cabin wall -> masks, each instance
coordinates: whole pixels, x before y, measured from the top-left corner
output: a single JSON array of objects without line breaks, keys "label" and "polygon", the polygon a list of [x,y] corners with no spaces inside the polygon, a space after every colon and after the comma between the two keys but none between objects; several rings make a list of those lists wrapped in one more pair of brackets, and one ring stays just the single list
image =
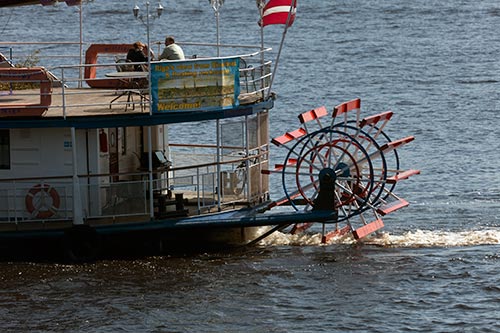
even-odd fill
[{"label": "cabin wall", "polygon": [[[99,129],[96,133],[99,142],[98,153],[98,159],[97,166],[100,174],[110,174],[114,172],[123,173],[133,173],[138,171],[140,167],[141,137],[141,132],[139,127],[129,127],[125,128],[115,128]],[[117,162],[116,170],[113,170],[112,163]],[[120,176],[120,180],[130,178],[127,176]]]},{"label": "cabin wall", "polygon": [[[156,126],[151,126],[151,133],[152,151],[159,150],[164,151],[165,155],[169,157],[168,144],[168,131],[166,125],[160,125]],[[147,127],[144,127],[143,132],[144,151],[148,152],[148,144],[147,146],[148,138],[148,132]]]},{"label": "cabin wall", "polygon": [[[48,128],[32,129],[10,129],[10,159],[11,165],[10,169],[6,169],[0,170],[0,179],[15,178],[51,177],[58,176],[69,176],[73,175],[72,145],[70,129]],[[86,173],[87,165],[85,136],[85,132],[77,131],[77,140],[78,144],[77,149],[80,153],[78,157],[78,173]]]},{"label": "cabin wall", "polygon": [[[102,205],[101,202],[106,199],[100,188],[102,181],[100,177],[90,177],[93,175],[101,174],[100,161],[101,151],[107,148],[103,147],[108,143],[101,141],[100,131],[96,129],[81,130],[85,131],[86,149],[84,150],[78,150],[77,153],[79,155],[78,162],[80,164],[82,154],[86,154],[87,164],[86,174],[90,175],[87,177],[80,178],[80,185],[86,185],[82,190],[82,203],[84,211],[84,216],[100,215]],[[77,139],[81,142],[79,132],[81,131],[77,131]]]},{"label": "cabin wall", "polygon": [[[10,129],[10,168],[0,170],[0,179],[5,180],[11,179],[16,181],[5,181],[0,183],[0,218],[30,218],[27,203],[29,191],[36,191],[37,186],[50,186],[60,198],[60,205],[58,209],[58,217],[71,217],[73,193],[72,189],[73,163],[73,146],[70,128],[29,128],[27,129]],[[88,166],[86,132],[82,130],[76,130],[77,146],[78,174],[86,174]]]},{"label": "cabin wall", "polygon": [[130,173],[137,172],[140,167],[140,157],[139,159],[141,148],[140,132],[140,127],[129,127],[125,128],[120,128],[118,131],[119,159],[119,173]]},{"label": "cabin wall", "polygon": [[[73,145],[70,128],[32,128],[30,129],[9,129],[10,168],[0,170],[0,194],[0,220],[12,220],[36,218],[27,211],[26,199],[28,194],[39,186],[48,186],[54,189],[60,198],[60,203],[51,219],[72,219],[73,195]],[[84,217],[95,217],[103,214],[103,209],[112,199],[113,187],[115,191],[123,182],[132,181],[136,182],[145,178],[138,175],[141,166],[139,157],[142,151],[147,149],[147,137],[143,137],[144,130],[140,127],[130,127],[126,128],[100,129],[76,129],[77,172],[79,179]],[[153,148],[168,151],[165,126],[154,126],[152,132]],[[117,169],[121,176],[110,176],[110,162],[111,148],[116,153]]]}]

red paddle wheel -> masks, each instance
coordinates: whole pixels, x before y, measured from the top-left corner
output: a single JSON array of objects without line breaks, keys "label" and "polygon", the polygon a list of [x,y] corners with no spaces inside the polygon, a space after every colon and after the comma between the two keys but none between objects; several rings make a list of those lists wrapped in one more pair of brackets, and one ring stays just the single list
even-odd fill
[{"label": "red paddle wheel", "polygon": [[[333,237],[352,232],[354,239],[360,239],[382,228],[384,224],[381,217],[410,204],[395,194],[394,190],[398,182],[421,172],[417,170],[401,170],[397,149],[414,140],[413,135],[397,140],[391,140],[384,130],[394,113],[389,111],[361,118],[360,98],[340,104],[334,107],[332,115],[328,118],[328,111],[324,106],[299,114],[300,128],[273,139],[273,144],[287,151],[285,162],[275,166],[275,170],[265,170],[269,174],[280,174],[285,196],[272,205],[290,204],[295,210],[333,210],[337,212],[337,219],[328,224],[323,223],[322,234],[322,242],[326,243]],[[302,232],[310,227],[313,223],[293,225],[292,233]]]}]

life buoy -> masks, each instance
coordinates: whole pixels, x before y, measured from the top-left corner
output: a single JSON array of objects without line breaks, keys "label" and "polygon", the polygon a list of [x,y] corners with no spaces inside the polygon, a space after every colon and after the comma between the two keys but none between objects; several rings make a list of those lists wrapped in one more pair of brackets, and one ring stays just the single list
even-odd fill
[{"label": "life buoy", "polygon": [[27,211],[34,217],[41,219],[49,218],[55,214],[58,210],[60,206],[60,198],[55,188],[54,188],[47,184],[37,184],[31,188],[25,198],[25,202]]},{"label": "life buoy", "polygon": [[44,67],[34,67],[30,68],[0,68],[0,82],[19,82],[40,83],[40,103],[36,104],[10,104],[0,103],[0,117],[37,117],[42,115],[46,111],[51,104],[52,96],[52,78]]}]

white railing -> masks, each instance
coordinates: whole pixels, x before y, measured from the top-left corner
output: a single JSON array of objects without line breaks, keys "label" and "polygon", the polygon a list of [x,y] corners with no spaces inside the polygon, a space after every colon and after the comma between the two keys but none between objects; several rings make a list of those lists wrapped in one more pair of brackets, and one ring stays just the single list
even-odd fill
[{"label": "white railing", "polygon": [[[196,215],[222,206],[253,202],[257,202],[269,194],[256,185],[260,175],[261,166],[267,162],[267,154],[260,156],[254,155],[250,158],[236,158],[229,156],[217,168],[217,163],[207,163],[169,169],[163,172],[155,172],[153,176],[153,194],[172,197],[181,192]],[[73,178],[65,177],[23,178],[25,179],[0,180],[0,222],[20,223],[42,221],[67,221],[73,219]],[[98,219],[109,218],[110,221],[118,217],[146,216],[152,214],[149,210],[149,173],[129,173],[98,175],[79,175],[80,195],[82,199],[83,215],[86,219]],[[215,160],[215,156],[200,156],[206,161]],[[217,170],[221,170],[220,187],[217,183]]]},{"label": "white railing", "polygon": [[[84,81],[83,69],[85,65],[85,54],[80,51],[89,47],[91,43],[69,42],[26,42],[0,41],[0,51],[12,64],[27,66],[42,66],[53,72],[58,78],[64,77],[64,84],[71,87],[84,87]],[[218,53],[220,58],[229,57],[240,57],[244,65],[241,69],[242,87],[250,87],[244,92],[263,91],[268,86],[271,75],[271,61],[266,61],[264,56],[273,49],[252,45],[222,44],[187,42],[178,42],[178,44],[192,51],[196,48],[196,52],[186,53],[186,58],[189,62],[198,59],[217,58]],[[116,54],[100,54],[98,67],[116,67]],[[159,55],[164,42],[154,42],[150,45]],[[249,89],[254,85],[257,89]],[[126,54],[120,56],[125,59]],[[249,53],[248,50],[256,50]],[[267,85],[263,85],[267,80]]]},{"label": "white railing", "polygon": [[[50,96],[51,102],[47,110],[58,110],[58,115],[67,116],[73,110],[81,110],[87,108],[99,108],[103,110],[120,105],[126,108],[130,103],[130,98],[118,99],[111,104],[108,99],[97,98],[112,90],[119,96],[135,97],[141,102],[132,104],[133,108],[137,103],[141,112],[149,110],[149,99],[150,87],[147,78],[140,72],[131,72],[126,80],[117,78],[106,77],[106,73],[116,72],[124,66],[129,66],[137,63],[122,64],[118,63],[102,63],[73,66],[61,66],[49,68],[52,77],[51,81],[52,87],[61,89],[53,89]],[[271,62],[260,63],[257,57],[262,53],[258,52],[240,56],[240,104],[251,104],[262,100],[268,91],[271,74],[270,68]],[[14,94],[27,102],[37,100],[48,93],[37,89],[17,90],[15,86],[23,83],[42,84],[47,81],[39,81],[28,78],[26,82],[20,81],[17,77],[13,77],[9,70],[0,68],[0,89],[2,94]],[[97,68],[95,77],[80,79],[80,72],[90,68]],[[84,89],[76,90],[71,88],[86,87],[88,83],[100,85],[105,82],[103,89]],[[195,63],[203,59],[189,59],[185,61]],[[77,95],[84,95],[89,98],[79,99]],[[8,103],[0,107],[9,108]],[[35,106],[27,105],[27,109]],[[102,72],[100,76],[97,72]]]}]

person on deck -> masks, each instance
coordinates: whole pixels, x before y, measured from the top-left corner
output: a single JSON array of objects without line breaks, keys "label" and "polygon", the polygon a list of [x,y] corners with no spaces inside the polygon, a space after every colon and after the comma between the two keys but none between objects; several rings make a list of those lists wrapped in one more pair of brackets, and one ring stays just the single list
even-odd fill
[{"label": "person on deck", "polygon": [[176,44],[173,36],[167,36],[165,40],[165,44],[166,46],[159,58],[159,60],[183,60],[185,59],[183,50],[182,49],[178,44]]},{"label": "person on deck", "polygon": [[[132,48],[128,51],[127,55],[126,60],[130,62],[148,62],[148,58],[144,53],[143,51],[146,45],[139,41],[134,43]],[[139,64],[135,65],[134,66],[134,71],[144,71],[144,66]]]}]

